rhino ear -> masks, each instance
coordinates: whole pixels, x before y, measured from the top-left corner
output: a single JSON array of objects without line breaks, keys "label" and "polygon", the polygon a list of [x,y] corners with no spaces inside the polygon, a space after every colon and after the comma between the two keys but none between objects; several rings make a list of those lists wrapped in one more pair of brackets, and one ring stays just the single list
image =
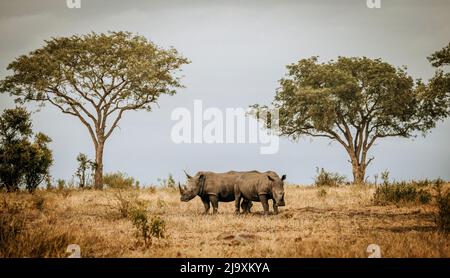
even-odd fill
[{"label": "rhino ear", "polygon": [[283,175],[281,179],[283,182],[286,178],[286,175]]},{"label": "rhino ear", "polygon": [[275,180],[269,175],[267,175],[268,179],[273,182]]}]

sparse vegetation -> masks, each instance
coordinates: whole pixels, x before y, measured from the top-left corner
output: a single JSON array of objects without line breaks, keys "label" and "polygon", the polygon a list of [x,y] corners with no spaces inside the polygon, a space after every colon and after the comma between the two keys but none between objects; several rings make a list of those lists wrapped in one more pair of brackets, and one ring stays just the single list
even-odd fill
[{"label": "sparse vegetation", "polygon": [[171,189],[176,190],[177,186],[176,187],[176,182],[173,177],[172,174],[169,174],[167,179],[164,179],[158,178],[158,182],[159,182],[161,187]]},{"label": "sparse vegetation", "polygon": [[322,168],[317,167],[316,170],[317,175],[314,179],[314,182],[316,186],[320,187],[324,186],[335,187],[345,183],[346,179],[346,177],[338,174],[338,173],[329,172]]},{"label": "sparse vegetation", "polygon": [[[67,244],[79,244],[83,257],[317,257],[364,257],[368,242],[375,242],[382,247],[383,257],[450,257],[450,246],[448,238],[436,224],[445,222],[429,215],[448,216],[448,206],[442,205],[441,209],[433,202],[426,204],[414,202],[407,206],[382,206],[374,205],[372,198],[376,188],[367,186],[359,187],[350,186],[323,188],[304,186],[286,186],[286,207],[282,207],[279,214],[262,217],[259,213],[262,209],[260,204],[255,203],[251,214],[241,217],[234,216],[234,203],[220,203],[220,214],[213,217],[202,216],[203,204],[197,199],[187,203],[179,202],[179,192],[159,188],[148,190],[124,189],[86,190],[66,189],[71,192],[66,198],[56,190],[48,191],[38,191],[34,194],[16,193],[0,193],[0,231],[1,257],[66,257]],[[240,242],[238,246],[223,238],[222,234],[237,234],[241,232],[250,235],[254,240]],[[119,211],[119,202],[116,198],[119,190],[123,200],[124,218]],[[37,192],[45,200],[41,211],[35,200]],[[449,191],[449,184],[442,184],[442,195]],[[325,202],[318,192],[323,189],[327,192]]]},{"label": "sparse vegetation", "polygon": [[[23,202],[10,202],[5,199],[1,206],[0,221],[0,257],[59,257],[63,256],[65,249],[73,238],[68,231],[53,229],[51,225],[45,224],[34,226],[29,225],[29,216],[25,213],[28,212],[27,205]],[[49,222],[56,221],[56,219],[49,219]],[[38,210],[41,207],[37,206]]]}]

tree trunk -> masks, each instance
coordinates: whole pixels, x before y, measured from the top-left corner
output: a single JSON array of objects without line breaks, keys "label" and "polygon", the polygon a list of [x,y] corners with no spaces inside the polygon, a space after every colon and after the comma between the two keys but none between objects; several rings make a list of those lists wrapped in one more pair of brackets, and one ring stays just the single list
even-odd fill
[{"label": "tree trunk", "polygon": [[103,158],[104,142],[99,140],[99,141],[96,147],[96,155],[95,160],[96,164],[95,167],[94,186],[95,189],[102,189],[103,187]]},{"label": "tree trunk", "polygon": [[365,180],[365,167],[359,163],[357,162],[352,162],[353,178],[353,183],[356,185],[360,185],[364,184]]},{"label": "tree trunk", "polygon": [[84,166],[82,169],[81,178],[80,185],[80,189],[81,188],[83,189],[85,185],[85,180],[86,182],[85,176],[86,170]]}]

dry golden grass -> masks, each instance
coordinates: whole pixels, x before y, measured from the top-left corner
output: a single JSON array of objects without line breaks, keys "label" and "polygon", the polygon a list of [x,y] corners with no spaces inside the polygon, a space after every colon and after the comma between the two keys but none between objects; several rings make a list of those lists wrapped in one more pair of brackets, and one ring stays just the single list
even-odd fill
[{"label": "dry golden grass", "polygon": [[[437,231],[434,221],[435,209],[434,205],[384,206],[372,205],[373,188],[353,187],[325,188],[326,193],[319,194],[320,189],[314,187],[286,186],[286,207],[281,208],[280,214],[265,216],[259,213],[262,209],[260,203],[254,203],[252,214],[236,216],[234,212],[234,203],[219,203],[219,215],[202,215],[203,205],[198,198],[186,203],[180,202],[178,192],[170,189],[131,189],[121,192],[125,198],[137,198],[147,205],[147,216],[159,215],[166,223],[166,238],[153,238],[151,244],[146,246],[136,236],[136,230],[129,218],[122,216],[118,208],[116,197],[117,191],[112,190],[98,191],[93,190],[52,192],[40,191],[32,195],[26,193],[0,194],[2,225],[10,224],[8,219],[25,219],[25,228],[10,245],[3,248],[10,249],[9,253],[0,256],[33,256],[56,257],[68,256],[65,252],[66,243],[80,244],[82,257],[367,257],[366,249],[369,244],[379,244],[383,257],[450,257],[450,239]],[[40,249],[36,250],[37,241]]]}]

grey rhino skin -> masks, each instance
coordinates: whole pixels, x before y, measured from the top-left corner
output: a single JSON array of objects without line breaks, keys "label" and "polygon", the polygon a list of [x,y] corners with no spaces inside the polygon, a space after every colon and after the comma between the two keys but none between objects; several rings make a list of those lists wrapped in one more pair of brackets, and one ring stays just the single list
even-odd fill
[{"label": "grey rhino skin", "polygon": [[[243,172],[231,171],[224,173],[218,173],[202,171],[197,173],[196,175],[192,177],[186,173],[188,180],[188,184],[183,188],[179,185],[180,195],[180,200],[184,202],[189,201],[198,195],[201,199],[205,208],[205,215],[210,211],[210,202],[213,207],[213,212],[214,214],[218,212],[218,202],[228,202],[235,201],[234,189],[237,179],[243,174],[248,172]],[[252,202],[244,199],[241,205],[244,212],[249,213],[252,206]]]},{"label": "grey rhino skin", "polygon": [[284,181],[286,177],[284,174],[281,179],[275,172],[271,171],[263,172],[253,171],[240,176],[235,185],[235,205],[236,213],[239,214],[240,212],[239,204],[242,198],[245,200],[261,202],[265,214],[269,214],[269,207],[268,200],[272,199],[274,213],[277,214],[279,206],[285,206],[284,195]]}]

